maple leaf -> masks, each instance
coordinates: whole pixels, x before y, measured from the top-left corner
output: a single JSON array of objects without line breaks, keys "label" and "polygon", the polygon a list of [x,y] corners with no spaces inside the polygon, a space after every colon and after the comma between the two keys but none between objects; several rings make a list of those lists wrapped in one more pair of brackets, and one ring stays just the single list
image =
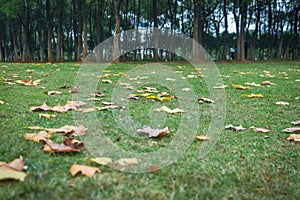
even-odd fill
[{"label": "maple leaf", "polygon": [[214,103],[214,101],[208,98],[205,98],[203,97],[198,99],[199,103],[205,103],[203,102],[210,103]]},{"label": "maple leaf", "polygon": [[138,164],[138,159],[136,158],[124,158],[120,159],[114,162],[115,165],[123,166],[127,166],[131,165]]},{"label": "maple leaf", "polygon": [[51,111],[52,109],[52,107],[48,106],[45,101],[42,106],[36,106],[30,107],[30,111]]},{"label": "maple leaf", "polygon": [[249,87],[245,87],[241,85],[236,85],[232,84],[232,87],[235,89],[244,90],[249,89]]},{"label": "maple leaf", "polygon": [[245,128],[243,128],[242,125],[238,126],[234,126],[230,124],[230,125],[225,126],[225,129],[227,130],[242,131],[247,129]]},{"label": "maple leaf", "polygon": [[249,94],[251,95],[246,94],[242,94],[243,97],[254,98],[263,98],[263,95],[261,94]]},{"label": "maple leaf", "polygon": [[70,169],[70,172],[72,175],[73,176],[77,175],[80,171],[82,175],[86,176],[91,178],[95,173],[101,173],[101,172],[98,168],[84,165],[73,164]]},{"label": "maple leaf", "polygon": [[161,137],[166,135],[170,132],[168,128],[169,127],[167,127],[163,129],[153,129],[148,126],[148,127],[142,129],[138,129],[137,132],[139,133],[143,133],[149,135],[150,138],[156,138]]},{"label": "maple leaf", "polygon": [[27,174],[24,172],[23,171],[25,167],[24,168],[24,163],[22,158],[18,158],[20,159],[15,159],[15,160],[9,163],[4,162],[0,162],[0,181],[3,180],[12,179],[17,180],[24,181],[25,178]]},{"label": "maple leaf", "polygon": [[300,127],[296,127],[292,128],[287,128],[281,131],[287,133],[292,133],[300,131]]},{"label": "maple leaf", "polygon": [[292,134],[286,139],[289,141],[291,141],[300,142],[300,134]]},{"label": "maple leaf", "polygon": [[96,163],[100,165],[110,165],[108,164],[112,163],[112,159],[107,157],[100,157],[96,158],[92,158],[88,160],[91,162],[92,162]]},{"label": "maple leaf", "polygon": [[158,109],[154,109],[154,112],[166,112],[170,114],[181,113],[185,112],[184,111],[178,108],[174,109],[173,110],[169,108],[166,106],[162,106],[162,107]]},{"label": "maple leaf", "polygon": [[295,121],[290,124],[294,125],[300,125],[300,120],[296,121]]},{"label": "maple leaf", "polygon": [[27,140],[31,140],[38,143],[41,141],[46,141],[46,140],[51,138],[51,135],[49,134],[45,131],[42,131],[36,134],[24,134],[24,138]]}]

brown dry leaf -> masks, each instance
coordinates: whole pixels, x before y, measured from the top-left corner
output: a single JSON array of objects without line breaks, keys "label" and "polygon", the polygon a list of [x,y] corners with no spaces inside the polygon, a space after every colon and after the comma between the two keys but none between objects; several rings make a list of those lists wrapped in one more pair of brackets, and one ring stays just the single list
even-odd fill
[{"label": "brown dry leaf", "polygon": [[108,79],[102,79],[102,81],[101,79],[102,83],[112,84],[112,81]]},{"label": "brown dry leaf", "polygon": [[244,87],[246,86],[232,84],[232,86],[234,89],[245,90],[250,88],[248,87]]},{"label": "brown dry leaf", "polygon": [[0,162],[0,181],[3,180],[13,179],[16,180],[24,181],[25,178],[27,174],[24,171],[23,173],[24,167],[24,163],[22,159],[20,157],[19,159],[15,159],[15,160],[9,163],[4,162]]},{"label": "brown dry leaf", "polygon": [[280,102],[275,102],[276,105],[281,105],[282,106],[289,105],[289,103],[287,102],[278,101]]},{"label": "brown dry leaf", "polygon": [[262,128],[250,127],[250,129],[252,129],[256,131],[257,132],[264,133],[268,133],[270,130]]},{"label": "brown dry leaf", "polygon": [[165,92],[162,92],[156,96],[160,98],[163,97],[167,97],[171,96],[169,93]]},{"label": "brown dry leaf", "polygon": [[64,141],[64,145],[69,146],[75,149],[82,150],[86,149],[85,148],[83,142],[80,141],[73,138],[65,138]]},{"label": "brown dry leaf", "polygon": [[46,143],[43,150],[44,150],[45,153],[70,153],[79,152],[82,150],[78,149],[77,149],[71,146],[69,146],[62,144],[53,143],[53,142],[49,140],[45,140]]},{"label": "brown dry leaf", "polygon": [[90,96],[97,97],[104,97],[105,95],[104,94],[100,92],[96,92],[95,94],[90,94]]},{"label": "brown dry leaf", "polygon": [[46,91],[48,92],[43,92],[44,94],[51,95],[60,95],[63,93],[59,91]]},{"label": "brown dry leaf", "polygon": [[170,114],[181,113],[185,112],[184,111],[178,108],[174,109],[173,110],[169,108],[166,106],[162,106],[162,107],[158,109],[154,109],[154,112],[166,112]]},{"label": "brown dry leaf", "polygon": [[230,124],[230,125],[225,126],[225,129],[227,130],[242,131],[247,129],[245,128],[243,128],[242,125],[238,126],[234,126]]},{"label": "brown dry leaf", "polygon": [[209,140],[212,138],[205,135],[198,135],[200,136],[195,135],[195,139],[202,141]]},{"label": "brown dry leaf", "polygon": [[101,172],[98,168],[84,165],[73,164],[70,169],[70,174],[71,172],[72,176],[74,176],[80,172],[81,172],[82,175],[86,176],[91,178],[94,174],[98,172],[98,173],[102,173]]},{"label": "brown dry leaf", "polygon": [[96,163],[100,165],[110,165],[108,164],[112,163],[112,159],[107,157],[100,157],[96,158],[91,158],[90,161]]},{"label": "brown dry leaf", "polygon": [[31,140],[35,142],[46,141],[46,140],[51,138],[51,135],[49,134],[45,131],[42,131],[36,134],[24,134],[24,138],[27,140]]},{"label": "brown dry leaf", "polygon": [[112,102],[101,102],[101,104],[108,106],[115,104]]},{"label": "brown dry leaf", "polygon": [[291,141],[300,142],[300,134],[292,134],[286,139],[289,141]]},{"label": "brown dry leaf", "polygon": [[25,80],[17,80],[16,83],[22,84],[26,86],[35,86],[39,84],[40,84],[41,80],[42,79],[39,79],[34,81],[30,80],[31,81]]},{"label": "brown dry leaf", "polygon": [[205,103],[203,102],[210,103],[214,103],[214,101],[208,98],[205,98],[203,97],[198,99],[199,103]]},{"label": "brown dry leaf", "polygon": [[294,125],[300,125],[300,120],[296,121],[295,121],[290,124]]},{"label": "brown dry leaf", "polygon": [[69,89],[69,93],[78,93],[80,90],[81,89],[77,86],[73,87],[75,88],[71,88]]},{"label": "brown dry leaf", "polygon": [[287,133],[292,133],[300,131],[300,127],[295,127],[291,128],[287,128],[281,131]]},{"label": "brown dry leaf", "polygon": [[120,159],[114,162],[114,164],[121,166],[127,166],[131,165],[138,164],[138,159],[136,158],[124,158]]},{"label": "brown dry leaf", "polygon": [[138,129],[137,132],[139,133],[143,133],[149,135],[149,137],[154,138],[162,137],[162,136],[166,135],[170,132],[168,128],[169,127],[167,127],[163,129],[153,129],[148,126],[148,127],[142,129]]},{"label": "brown dry leaf", "polygon": [[74,126],[67,125],[60,128],[55,129],[51,128],[53,129],[45,129],[48,133],[52,134],[56,133],[54,134],[60,134],[68,136],[70,135],[75,136],[82,136],[86,134],[87,128],[85,128],[81,123],[78,127]]},{"label": "brown dry leaf", "polygon": [[52,109],[52,107],[48,106],[45,101],[42,106],[38,106],[34,107],[36,106],[30,107],[30,111],[51,111]]},{"label": "brown dry leaf", "polygon": [[76,110],[80,108],[81,107],[86,105],[87,104],[81,101],[67,101],[67,104],[66,102],[65,107],[68,107],[69,109]]},{"label": "brown dry leaf", "polygon": [[59,104],[55,106],[52,108],[52,111],[57,112],[63,113],[68,112],[68,111],[70,108],[66,106],[62,106]]},{"label": "brown dry leaf", "polygon": [[80,112],[85,113],[95,112],[96,111],[95,108],[81,108],[76,111]]},{"label": "brown dry leaf", "polygon": [[58,88],[62,89],[67,89],[71,87],[69,86],[65,85]]},{"label": "brown dry leaf", "polygon": [[248,83],[250,82],[246,82],[245,84],[244,82],[244,85],[251,86],[260,87],[261,85],[260,84],[256,84],[255,82]]}]

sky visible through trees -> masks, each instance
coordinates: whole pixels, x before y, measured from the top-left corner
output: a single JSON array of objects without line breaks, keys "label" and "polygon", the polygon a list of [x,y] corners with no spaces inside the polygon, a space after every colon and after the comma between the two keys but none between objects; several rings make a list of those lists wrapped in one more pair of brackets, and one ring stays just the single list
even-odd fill
[{"label": "sky visible through trees", "polygon": [[[206,49],[214,59],[219,60],[230,59],[230,47],[235,48],[236,54],[235,59],[242,61],[249,60],[300,60],[300,42],[299,38],[300,26],[300,1],[288,0],[151,0],[38,0],[0,0],[0,61],[39,61],[44,62],[81,61],[100,43],[120,32],[142,27],[150,29],[154,27],[161,29],[166,28],[172,32],[182,33],[192,38]],[[162,49],[155,49],[143,50],[139,49],[118,58],[119,61],[128,61],[145,59],[154,61],[165,60],[181,60],[180,55],[175,55],[171,53],[162,54]],[[119,44],[114,42],[116,58]],[[143,56],[129,56],[143,54]]]}]

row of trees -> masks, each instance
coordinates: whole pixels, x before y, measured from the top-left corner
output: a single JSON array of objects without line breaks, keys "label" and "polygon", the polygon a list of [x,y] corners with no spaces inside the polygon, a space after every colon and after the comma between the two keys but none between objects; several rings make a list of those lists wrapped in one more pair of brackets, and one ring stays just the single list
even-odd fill
[{"label": "row of trees", "polygon": [[[79,61],[85,58],[98,44],[117,33],[139,27],[148,27],[167,28],[172,32],[179,32],[191,37],[206,49],[216,59],[228,59],[229,50],[230,46],[236,48],[236,59],[243,61],[247,59],[299,59],[300,45],[300,5],[299,1],[289,0],[9,0],[0,0],[0,61],[58,61]],[[149,54],[151,59],[157,60],[164,59],[157,49],[152,49]],[[114,43],[115,48],[114,53],[116,59],[119,52],[119,42],[117,39]],[[234,33],[229,33],[228,26],[234,21],[236,29]],[[142,59],[136,56],[122,59]],[[175,56],[170,58],[175,59]]]}]

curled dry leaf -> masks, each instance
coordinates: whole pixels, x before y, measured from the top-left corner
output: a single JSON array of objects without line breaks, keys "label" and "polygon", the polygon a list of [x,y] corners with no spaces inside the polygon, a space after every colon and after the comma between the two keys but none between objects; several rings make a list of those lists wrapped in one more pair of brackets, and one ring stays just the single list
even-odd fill
[{"label": "curled dry leaf", "polygon": [[156,96],[160,98],[161,97],[168,97],[172,96],[168,93],[166,92],[161,92],[160,94],[156,94],[158,95]]},{"label": "curled dry leaf", "polygon": [[125,107],[123,106],[110,105],[108,106],[100,107],[96,107],[99,111],[103,110],[116,109],[125,109]]},{"label": "curled dry leaf", "polygon": [[291,128],[287,128],[281,131],[287,133],[292,133],[300,131],[300,127],[295,127]]},{"label": "curled dry leaf", "polygon": [[85,113],[95,112],[96,111],[95,108],[81,108],[77,110],[78,112]]},{"label": "curled dry leaf", "polygon": [[121,159],[120,159],[114,162],[115,165],[123,166],[122,167],[131,165],[138,164],[138,159],[136,158],[123,158]]},{"label": "curled dry leaf", "polygon": [[46,141],[46,140],[51,138],[51,135],[49,134],[45,131],[40,131],[39,133],[35,134],[24,134],[24,138],[27,140],[31,140],[35,142]]},{"label": "curled dry leaf", "polygon": [[43,151],[46,153],[71,153],[80,152],[81,150],[82,149],[78,149],[74,147],[65,145],[66,144],[61,144],[53,143],[53,142],[49,140],[45,140],[46,144],[45,143]]},{"label": "curled dry leaf", "polygon": [[72,175],[73,176],[77,175],[80,171],[82,175],[86,176],[91,178],[95,173],[101,173],[101,172],[98,168],[84,165],[73,164],[70,169],[70,172]]},{"label": "curled dry leaf", "polygon": [[265,81],[260,84],[265,85],[277,85],[269,81]]},{"label": "curled dry leaf", "polygon": [[74,126],[67,125],[60,128],[54,129],[53,128],[49,129],[50,128],[46,129],[45,129],[48,133],[52,134],[56,133],[54,134],[60,134],[68,136],[82,136],[86,134],[87,128],[85,128],[81,123],[78,127]]},{"label": "curled dry leaf", "polygon": [[33,130],[44,130],[44,128],[39,126],[30,126],[25,128],[28,128],[26,129]]},{"label": "curled dry leaf", "polygon": [[268,133],[270,130],[262,128],[250,127],[250,129],[252,129],[256,131],[257,132],[264,133]]},{"label": "curled dry leaf", "polygon": [[248,83],[250,82],[246,82],[245,84],[244,82],[244,85],[251,86],[260,87],[261,85],[260,84],[256,84],[255,82]]},{"label": "curled dry leaf", "polygon": [[300,125],[300,120],[296,121],[295,121],[290,124],[294,125]]},{"label": "curled dry leaf", "polygon": [[251,98],[262,98],[265,97],[261,94],[253,94],[247,95],[249,94],[244,94],[241,96]]},{"label": "curled dry leaf", "polygon": [[22,159],[23,158],[18,158],[20,159],[15,159],[15,160],[9,163],[3,162],[0,161],[0,181],[3,180],[13,179],[16,180],[24,181],[25,178],[27,174],[24,171],[23,173],[24,167],[24,163]]},{"label": "curled dry leaf", "polygon": [[205,98],[203,97],[198,99],[199,103],[205,103],[203,102],[210,103],[214,103],[214,101],[208,98]]},{"label": "curled dry leaf", "polygon": [[282,106],[289,105],[289,103],[287,102],[278,101],[280,102],[275,102],[276,105],[281,105]]},{"label": "curled dry leaf", "polygon": [[243,128],[242,125],[238,126],[234,126],[230,124],[230,125],[225,126],[225,129],[227,130],[242,131],[247,129],[245,128]]},{"label": "curled dry leaf", "polygon": [[232,84],[232,86],[234,89],[245,90],[250,88],[248,87],[244,87],[246,86]]},{"label": "curled dry leaf", "polygon": [[39,84],[40,84],[41,80],[42,79],[39,79],[34,81],[30,80],[31,81],[25,80],[17,80],[16,83],[22,84],[26,86],[35,86]]},{"label": "curled dry leaf", "polygon": [[103,105],[109,106],[115,104],[112,102],[103,102],[105,101],[101,102]]},{"label": "curled dry leaf", "polygon": [[184,111],[178,108],[174,109],[173,110],[169,108],[166,106],[162,106],[162,107],[158,109],[154,109],[154,112],[166,112],[170,114],[181,113],[185,112]]},{"label": "curled dry leaf", "polygon": [[286,139],[289,141],[291,141],[300,142],[300,134],[292,134]]},{"label": "curled dry leaf", "polygon": [[0,101],[0,105],[3,105],[5,102],[4,101]]},{"label": "curled dry leaf", "polygon": [[49,106],[44,102],[42,106],[38,106],[34,107],[36,106],[30,107],[30,111],[51,111],[52,109],[53,108]]},{"label": "curled dry leaf", "polygon": [[74,93],[79,93],[80,89],[78,86],[73,87],[75,88],[70,88],[69,91],[69,93],[73,94]]},{"label": "curled dry leaf", "polygon": [[108,164],[112,163],[112,159],[107,157],[100,157],[96,158],[92,158],[88,161],[96,163],[100,165],[110,165]]},{"label": "curled dry leaf", "polygon": [[80,141],[73,138],[65,138],[64,141],[64,145],[69,146],[75,149],[82,150],[86,149],[85,148],[83,142]]},{"label": "curled dry leaf", "polygon": [[214,86],[213,89],[223,89],[227,88],[227,85],[221,85],[217,86]]},{"label": "curled dry leaf", "polygon": [[43,114],[39,114],[40,119],[42,117],[49,119],[50,118],[55,118],[56,116],[57,115]]},{"label": "curled dry leaf", "polygon": [[102,83],[112,84],[112,81],[108,79],[102,79]]},{"label": "curled dry leaf", "polygon": [[149,135],[149,137],[154,138],[162,137],[162,136],[166,135],[170,132],[168,128],[169,127],[167,127],[163,129],[153,129],[148,126],[148,127],[142,129],[138,129],[137,132],[139,133],[143,133]]}]

